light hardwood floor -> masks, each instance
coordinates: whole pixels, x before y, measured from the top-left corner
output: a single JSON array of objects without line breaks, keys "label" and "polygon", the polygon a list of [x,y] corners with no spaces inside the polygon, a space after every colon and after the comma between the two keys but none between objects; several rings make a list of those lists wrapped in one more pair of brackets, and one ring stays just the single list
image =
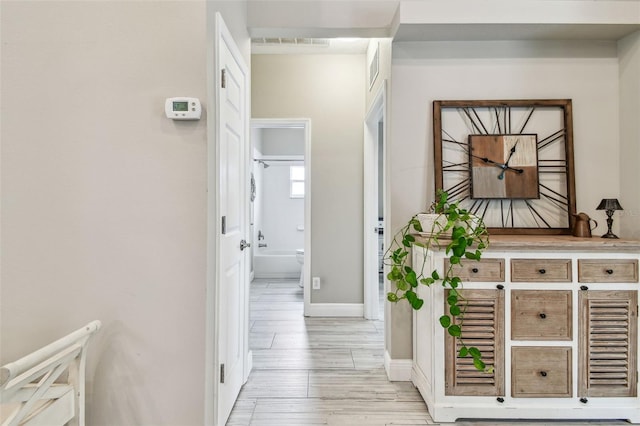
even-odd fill
[{"label": "light hardwood floor", "polygon": [[[351,318],[303,318],[302,290],[295,280],[256,280],[251,284],[250,345],[253,355],[253,370],[247,382],[243,387],[227,425],[276,426],[334,425],[355,426],[420,425],[434,424],[418,391],[408,382],[388,382],[383,365],[383,322]],[[535,426],[554,425],[623,425],[627,422],[557,422],[473,421],[456,422],[456,425],[531,425]]]}]

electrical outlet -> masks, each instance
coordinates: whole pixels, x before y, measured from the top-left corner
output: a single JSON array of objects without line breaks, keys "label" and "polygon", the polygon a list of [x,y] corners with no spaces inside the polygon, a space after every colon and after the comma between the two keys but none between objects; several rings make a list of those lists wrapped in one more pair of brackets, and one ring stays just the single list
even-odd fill
[{"label": "electrical outlet", "polygon": [[321,284],[320,277],[313,277],[312,282],[312,287],[314,290],[318,290],[321,288]]}]

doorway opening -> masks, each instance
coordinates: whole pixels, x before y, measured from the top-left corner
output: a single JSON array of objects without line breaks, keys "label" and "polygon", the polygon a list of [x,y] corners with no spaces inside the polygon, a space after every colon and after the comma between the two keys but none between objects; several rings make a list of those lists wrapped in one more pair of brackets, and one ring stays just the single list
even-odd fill
[{"label": "doorway opening", "polygon": [[307,312],[310,301],[309,283],[310,271],[311,224],[310,207],[311,198],[310,187],[310,120],[304,119],[287,120],[277,119],[253,119],[251,123],[251,139],[252,171],[250,218],[250,233],[252,240],[251,262],[250,266],[252,283],[265,286],[268,281],[295,281],[299,287],[303,297],[302,315]]},{"label": "doorway opening", "polygon": [[385,295],[384,282],[384,267],[382,259],[384,254],[385,205],[384,168],[386,89],[386,84],[383,84],[377,93],[365,120],[364,143],[364,283],[364,315],[366,319],[376,320],[384,318],[384,299]]}]

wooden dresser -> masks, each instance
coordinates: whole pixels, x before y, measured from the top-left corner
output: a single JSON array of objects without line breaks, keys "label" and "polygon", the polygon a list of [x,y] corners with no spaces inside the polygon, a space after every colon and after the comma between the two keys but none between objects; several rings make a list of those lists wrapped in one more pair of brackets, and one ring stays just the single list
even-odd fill
[{"label": "wooden dresser", "polygon": [[[462,293],[468,302],[462,332],[466,345],[480,348],[486,363],[496,365],[493,373],[476,372],[470,358],[457,358],[457,341],[446,334],[438,320],[445,310],[446,293],[441,285],[420,286],[419,294],[425,301],[423,308],[414,312],[413,340],[414,344],[412,379],[424,398],[435,422],[450,422],[463,418],[574,419],[624,419],[640,424],[640,399],[638,395],[638,305],[640,241],[613,240],[596,237],[587,239],[561,236],[492,236],[490,246],[480,262],[465,260],[457,273],[464,281]],[[437,269],[442,273],[447,261],[443,251],[428,251],[414,246],[413,263],[415,269],[425,262],[425,272]]]}]

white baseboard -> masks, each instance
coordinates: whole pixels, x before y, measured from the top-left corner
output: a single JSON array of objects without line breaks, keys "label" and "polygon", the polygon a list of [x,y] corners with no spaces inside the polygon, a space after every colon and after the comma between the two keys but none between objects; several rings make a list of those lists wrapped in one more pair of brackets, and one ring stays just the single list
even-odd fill
[{"label": "white baseboard", "polygon": [[315,317],[358,317],[362,318],[364,314],[364,305],[362,304],[325,303],[310,303],[305,313],[306,316]]},{"label": "white baseboard", "polygon": [[413,359],[392,359],[387,351],[385,351],[384,358],[384,365],[389,381],[411,381],[411,376],[413,363]]},{"label": "white baseboard", "polygon": [[246,366],[245,373],[244,382],[245,384],[253,368],[253,353],[250,349],[247,354]]}]

